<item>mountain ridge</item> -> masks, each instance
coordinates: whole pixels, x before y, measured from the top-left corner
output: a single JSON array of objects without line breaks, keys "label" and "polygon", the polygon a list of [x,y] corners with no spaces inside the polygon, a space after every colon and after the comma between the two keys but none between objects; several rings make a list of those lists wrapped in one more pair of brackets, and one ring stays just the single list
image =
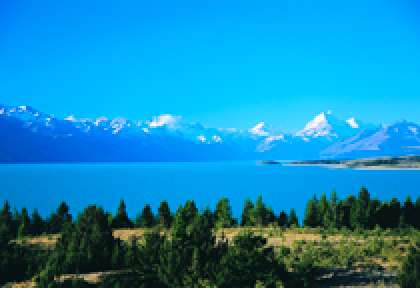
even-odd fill
[{"label": "mountain ridge", "polygon": [[415,154],[420,153],[420,126],[414,122],[402,121],[383,126],[367,125],[353,117],[343,121],[336,117],[329,111],[318,114],[297,133],[284,132],[276,129],[262,121],[247,130],[230,128],[211,128],[198,123],[189,123],[184,121],[181,116],[166,114],[159,115],[147,120],[132,120],[121,117],[110,119],[106,117],[90,118],[77,118],[72,115],[60,119],[51,114],[41,112],[30,106],[8,106],[0,105],[0,162],[7,163],[36,162],[123,162],[164,161],[216,161],[282,159],[320,159],[353,158],[371,156],[389,156]]}]

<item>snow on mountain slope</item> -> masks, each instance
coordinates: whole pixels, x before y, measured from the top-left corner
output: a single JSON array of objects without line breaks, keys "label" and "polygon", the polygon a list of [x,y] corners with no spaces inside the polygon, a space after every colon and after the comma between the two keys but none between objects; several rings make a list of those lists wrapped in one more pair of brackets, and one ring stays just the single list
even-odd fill
[{"label": "snow on mountain slope", "polygon": [[323,112],[319,114],[312,120],[307,123],[303,129],[296,133],[296,136],[301,137],[306,141],[310,141],[315,138],[322,139],[326,139],[330,141],[340,138],[348,137],[357,133],[357,131],[360,127],[355,118],[351,118],[346,121],[341,120],[337,118],[333,115],[331,111]]},{"label": "snow on mountain slope", "polygon": [[248,130],[249,133],[256,136],[269,136],[270,133],[269,132],[265,123],[266,122],[262,122],[264,121],[257,123],[256,125]]},{"label": "snow on mountain slope", "polygon": [[[29,106],[19,106],[13,107],[0,105],[0,132],[2,139],[0,146],[0,162],[63,161],[199,161],[203,160],[288,159],[349,158],[389,155],[420,154],[420,126],[414,123],[403,121],[387,126],[380,127],[367,125],[352,118],[341,120],[333,116],[331,112],[320,113],[296,134],[286,133],[275,129],[262,121],[249,129],[221,128],[211,128],[198,123],[185,122],[182,117],[169,114],[163,114],[148,120],[131,120],[121,117],[110,119],[103,117],[91,119],[77,117],[73,115],[60,119],[52,115],[40,112]],[[14,143],[26,143],[23,148]]]},{"label": "snow on mountain slope", "polygon": [[380,156],[399,155],[416,154],[420,153],[420,126],[414,123],[406,121],[402,121],[375,129],[369,129],[362,131],[354,136],[339,142],[333,144],[325,150],[321,152],[321,157],[326,158],[354,158],[372,156]]}]

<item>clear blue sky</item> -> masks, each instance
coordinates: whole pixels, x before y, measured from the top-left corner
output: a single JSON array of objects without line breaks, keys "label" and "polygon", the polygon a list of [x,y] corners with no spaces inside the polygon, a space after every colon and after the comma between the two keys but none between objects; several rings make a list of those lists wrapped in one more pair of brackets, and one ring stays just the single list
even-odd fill
[{"label": "clear blue sky", "polygon": [[157,114],[168,113],[183,115],[186,119],[200,121],[209,126],[228,127],[248,127],[257,121],[264,120],[280,128],[297,129],[319,111],[330,109],[339,116],[346,117],[353,115],[366,121],[389,122],[403,118],[420,122],[420,1],[406,0],[301,1],[297,0],[267,1],[162,1],[158,0],[148,1],[74,1],[14,1],[0,0],[0,102],[4,104],[27,104],[59,116],[71,114],[89,117],[104,115],[143,119]]}]

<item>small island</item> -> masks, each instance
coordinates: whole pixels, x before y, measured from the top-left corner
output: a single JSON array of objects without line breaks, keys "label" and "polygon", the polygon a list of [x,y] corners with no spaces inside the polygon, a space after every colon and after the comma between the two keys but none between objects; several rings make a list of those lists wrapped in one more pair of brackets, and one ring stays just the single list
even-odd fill
[{"label": "small island", "polygon": [[261,160],[257,162],[260,164],[265,165],[281,165],[281,162],[276,160]]},{"label": "small island", "polygon": [[332,168],[340,168],[363,169],[420,169],[420,155],[412,155],[408,156],[388,157],[368,158],[348,160],[316,160],[294,161],[289,163],[289,165],[298,166],[304,166],[308,165],[317,166],[324,166]]}]

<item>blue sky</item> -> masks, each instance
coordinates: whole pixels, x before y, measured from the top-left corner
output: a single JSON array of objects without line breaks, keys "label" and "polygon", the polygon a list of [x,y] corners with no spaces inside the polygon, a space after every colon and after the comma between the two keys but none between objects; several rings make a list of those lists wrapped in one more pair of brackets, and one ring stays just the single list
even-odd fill
[{"label": "blue sky", "polygon": [[420,122],[420,3],[413,0],[295,1],[217,1],[49,1],[0,1],[0,102],[4,104],[26,104],[60,116],[71,114],[89,117],[104,115],[142,119],[163,113],[183,115],[187,119],[218,127],[248,127],[261,120],[283,129],[298,129],[317,112],[330,109],[339,117],[355,116],[369,122],[390,122],[403,118]]}]

